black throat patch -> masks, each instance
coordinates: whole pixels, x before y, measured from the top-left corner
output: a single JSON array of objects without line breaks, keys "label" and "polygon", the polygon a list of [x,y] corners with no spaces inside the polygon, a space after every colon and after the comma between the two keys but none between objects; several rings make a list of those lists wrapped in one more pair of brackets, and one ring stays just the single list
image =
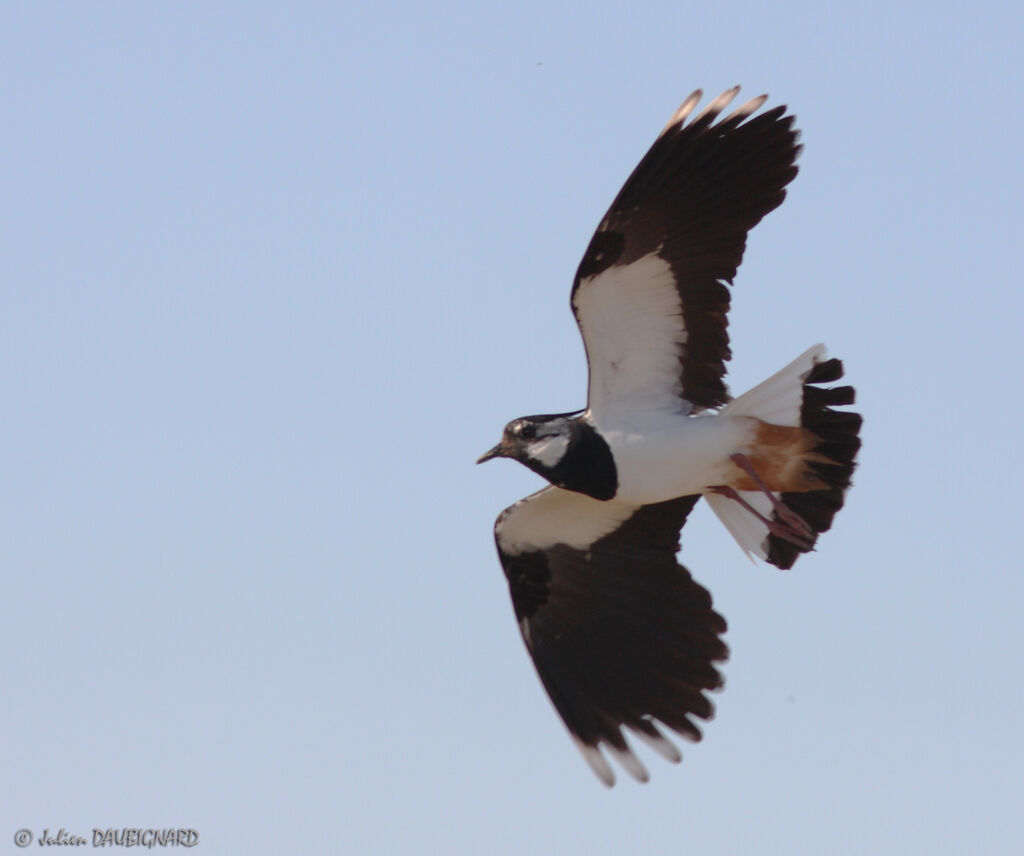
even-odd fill
[{"label": "black throat patch", "polygon": [[545,475],[556,486],[584,494],[603,501],[612,499],[617,492],[618,485],[616,465],[610,448],[606,442],[590,424],[578,419],[572,423],[572,436],[569,447],[563,459]]}]

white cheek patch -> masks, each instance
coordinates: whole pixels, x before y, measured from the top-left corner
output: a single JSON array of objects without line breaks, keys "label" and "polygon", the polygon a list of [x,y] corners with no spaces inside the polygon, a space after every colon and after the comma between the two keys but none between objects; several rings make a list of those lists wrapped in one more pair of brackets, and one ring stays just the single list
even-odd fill
[{"label": "white cheek patch", "polygon": [[568,437],[561,435],[555,435],[532,442],[526,450],[528,456],[546,467],[554,467],[561,461],[567,450],[569,443]]}]

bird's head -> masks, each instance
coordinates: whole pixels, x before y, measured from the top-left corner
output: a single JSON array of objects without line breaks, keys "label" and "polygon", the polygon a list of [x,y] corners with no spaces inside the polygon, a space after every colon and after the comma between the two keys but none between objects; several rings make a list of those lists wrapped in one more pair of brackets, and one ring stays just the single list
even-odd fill
[{"label": "bird's head", "polygon": [[514,420],[505,426],[501,441],[478,459],[477,463],[482,463],[497,457],[504,457],[517,460],[546,478],[561,463],[573,439],[573,420],[563,415],[553,416],[529,416]]}]

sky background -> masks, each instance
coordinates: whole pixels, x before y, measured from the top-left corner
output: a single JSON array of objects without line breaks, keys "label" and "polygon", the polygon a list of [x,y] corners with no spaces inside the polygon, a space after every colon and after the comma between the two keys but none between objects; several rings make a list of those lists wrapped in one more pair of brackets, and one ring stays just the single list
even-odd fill
[{"label": "sky background", "polygon": [[[191,826],[204,853],[691,854],[1020,854],[1024,849],[1021,431],[1022,427],[1022,11],[1013,3],[525,3],[3,3],[0,14],[0,396],[0,852],[15,852],[15,830]],[[857,481],[834,528],[791,573],[749,563],[706,508],[689,517],[681,557],[728,619],[731,656],[716,718],[675,768],[640,747],[653,781],[603,789],[577,754],[537,680],[516,629],[490,531],[498,511],[540,486],[539,477],[507,461],[473,466],[511,417],[583,407],[586,363],[567,302],[573,272],[601,214],[678,103],[697,86],[710,97],[736,83],[796,112],[806,148],[786,203],[755,230],[733,292],[731,389],[743,392],[819,340],[844,360],[866,421]]]}]

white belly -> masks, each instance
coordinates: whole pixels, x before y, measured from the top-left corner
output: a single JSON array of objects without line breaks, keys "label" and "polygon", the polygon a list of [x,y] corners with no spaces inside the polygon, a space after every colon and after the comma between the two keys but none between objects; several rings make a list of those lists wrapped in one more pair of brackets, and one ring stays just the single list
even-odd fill
[{"label": "white belly", "polygon": [[615,499],[634,504],[648,504],[699,493],[710,487],[727,483],[736,466],[729,460],[730,455],[745,449],[752,436],[752,425],[749,419],[714,415],[686,416],[675,414],[660,414],[655,424],[615,427],[599,426],[599,430],[611,449],[616,463],[619,486]]}]

